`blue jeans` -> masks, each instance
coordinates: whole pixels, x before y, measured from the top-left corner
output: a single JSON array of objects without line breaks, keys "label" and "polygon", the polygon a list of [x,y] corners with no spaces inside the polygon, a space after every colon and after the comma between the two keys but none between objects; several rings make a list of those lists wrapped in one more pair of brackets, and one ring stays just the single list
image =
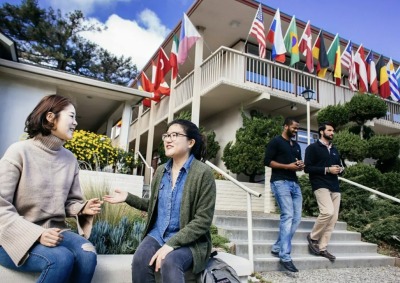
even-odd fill
[{"label": "blue jeans", "polygon": [[16,266],[6,252],[3,247],[0,247],[0,265],[13,270],[24,272],[42,272],[37,282],[40,283],[68,282],[73,283],[90,283],[94,273],[97,262],[97,255],[92,244],[84,238],[70,231],[65,231],[62,233],[64,237],[61,243],[56,247],[47,247],[37,243],[30,249],[28,258],[21,267]]},{"label": "blue jeans", "polygon": [[[140,244],[134,255],[132,265],[132,283],[145,283],[155,282],[155,263],[151,266],[149,265],[150,261],[153,256],[161,246],[155,239],[150,236],[146,236]],[[185,283],[184,273],[192,267],[193,261],[193,257],[189,247],[181,247],[169,253],[162,262],[160,271],[162,280],[162,282],[170,283]]]},{"label": "blue jeans", "polygon": [[271,188],[281,212],[280,219],[280,226],[279,235],[277,240],[272,247],[272,251],[279,252],[280,259],[285,262],[291,261],[291,241],[296,230],[301,221],[302,205],[302,194],[299,186],[295,181],[278,180],[280,181],[271,182]]}]

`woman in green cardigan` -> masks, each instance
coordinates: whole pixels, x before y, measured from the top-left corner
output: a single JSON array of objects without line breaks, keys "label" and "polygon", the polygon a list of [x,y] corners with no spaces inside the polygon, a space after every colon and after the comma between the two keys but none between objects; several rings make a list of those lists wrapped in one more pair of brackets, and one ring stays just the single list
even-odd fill
[{"label": "woman in green cardigan", "polygon": [[114,195],[105,195],[104,200],[110,203],[116,203],[125,202],[135,208],[148,212],[148,218],[143,240],[135,253],[132,264],[132,279],[133,283],[155,282],[155,272],[160,272],[163,282],[184,283],[184,272],[190,269],[196,274],[204,270],[209,257],[212,245],[211,241],[210,228],[214,213],[216,193],[216,186],[212,171],[207,165],[200,161],[205,157],[205,142],[197,126],[190,121],[178,119],[169,124],[167,133],[162,135],[166,156],[171,158],[168,162],[160,166],[155,173],[151,188],[151,195],[149,199],[143,199],[116,188]]}]

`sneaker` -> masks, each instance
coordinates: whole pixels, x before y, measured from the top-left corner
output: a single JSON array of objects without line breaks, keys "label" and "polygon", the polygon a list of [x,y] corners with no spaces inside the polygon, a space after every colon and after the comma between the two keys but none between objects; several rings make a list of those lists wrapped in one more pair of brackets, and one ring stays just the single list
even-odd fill
[{"label": "sneaker", "polygon": [[299,271],[295,266],[292,261],[284,262],[281,260],[280,259],[280,264],[287,270],[293,272],[297,272]]},{"label": "sneaker", "polygon": [[320,253],[318,245],[318,241],[316,240],[311,239],[311,237],[309,233],[307,236],[308,245],[309,249],[313,254],[317,255],[321,254]]},{"label": "sneaker", "polygon": [[279,257],[279,251],[275,251],[271,250],[271,254],[276,257]]},{"label": "sneaker", "polygon": [[336,257],[328,252],[327,250],[322,250],[324,251],[320,251],[319,254],[321,256],[327,258],[331,261],[335,261]]}]

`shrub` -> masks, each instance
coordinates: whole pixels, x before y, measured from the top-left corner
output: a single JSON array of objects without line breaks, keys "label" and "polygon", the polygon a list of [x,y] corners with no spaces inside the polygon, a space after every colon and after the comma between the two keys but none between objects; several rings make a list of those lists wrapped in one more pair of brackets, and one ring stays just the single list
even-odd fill
[{"label": "shrub", "polygon": [[382,187],[378,190],[389,195],[394,196],[400,194],[400,173],[398,172],[387,172],[389,173],[384,173],[382,176]]},{"label": "shrub", "polygon": [[374,222],[363,231],[363,235],[366,240],[379,244],[382,242],[384,242],[400,250],[400,215],[393,215],[395,216],[390,216],[384,219]]},{"label": "shrub", "polygon": [[84,162],[88,164],[90,168],[99,169],[103,169],[105,166],[114,164],[116,160],[117,154],[114,147],[112,146],[111,139],[106,136],[96,134],[92,132],[82,130],[78,130],[74,132],[73,139],[66,142],[64,146],[72,152],[76,157],[80,161]]},{"label": "shrub", "polygon": [[139,162],[135,160],[134,152],[128,152],[112,146],[111,139],[104,135],[100,135],[92,132],[81,130],[74,131],[73,139],[66,142],[64,146],[72,152],[85,169],[102,171],[107,167],[111,167],[114,172],[127,174],[132,173],[133,168],[137,167]]},{"label": "shrub", "polygon": [[368,144],[366,140],[363,140],[358,136],[349,132],[348,130],[343,130],[335,135],[333,142],[340,153],[341,157],[353,161],[361,161],[367,157],[368,153]]},{"label": "shrub", "polygon": [[342,126],[348,123],[349,121],[348,116],[349,116],[347,108],[343,105],[339,104],[337,105],[329,105],[319,111],[318,110],[317,120],[319,124],[323,123],[324,122],[330,122],[335,123],[335,126],[338,127]]},{"label": "shrub", "polygon": [[319,215],[319,211],[318,204],[316,200],[315,196],[312,190],[311,185],[309,181],[308,175],[304,174],[299,179],[299,184],[301,188],[303,199],[303,211],[302,211],[304,216],[317,216]]},{"label": "shrub", "polygon": [[396,158],[399,154],[400,148],[400,139],[397,137],[390,136],[384,135],[375,135],[368,140],[369,154],[369,156],[375,159],[383,160],[387,160]]}]

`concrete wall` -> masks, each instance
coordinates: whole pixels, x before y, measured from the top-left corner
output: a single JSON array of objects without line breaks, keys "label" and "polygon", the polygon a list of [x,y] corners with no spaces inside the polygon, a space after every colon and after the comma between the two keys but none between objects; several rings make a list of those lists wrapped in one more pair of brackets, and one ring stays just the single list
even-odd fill
[{"label": "concrete wall", "polygon": [[0,156],[3,156],[7,148],[13,143],[20,140],[24,133],[25,121],[27,117],[43,96],[56,93],[56,89],[51,86],[20,79],[2,74],[0,77],[0,131],[1,135],[0,150]]},{"label": "concrete wall", "polygon": [[[216,210],[228,210],[243,211],[247,211],[247,192],[246,192],[231,182],[226,180],[216,180],[217,189],[216,206]],[[264,211],[264,184],[252,183],[242,183],[242,184],[255,191],[263,195],[259,198],[252,195],[252,211]]]},{"label": "concrete wall", "polygon": [[142,194],[144,178],[143,176],[132,175],[103,172],[84,170],[80,170],[79,176],[81,185],[83,192],[91,188],[107,188],[111,190],[118,188],[129,192],[142,198]]}]

